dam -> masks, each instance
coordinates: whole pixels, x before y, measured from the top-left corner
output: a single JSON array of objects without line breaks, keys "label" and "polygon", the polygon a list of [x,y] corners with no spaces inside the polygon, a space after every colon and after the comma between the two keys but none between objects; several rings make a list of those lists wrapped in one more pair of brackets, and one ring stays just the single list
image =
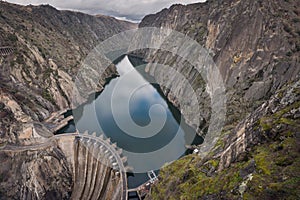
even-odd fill
[{"label": "dam", "polygon": [[[166,163],[171,162],[188,153],[186,142],[194,140],[194,143],[198,144],[202,142],[202,138],[196,137],[195,130],[186,125],[180,113],[163,95],[159,88],[151,83],[151,78],[147,74],[143,73],[143,68],[137,68],[138,65],[143,66],[142,62],[131,56],[123,56],[116,65],[119,76],[110,80],[100,94],[95,94],[95,99],[82,105],[75,109],[64,114],[64,120],[71,119],[67,126],[57,131],[57,134],[64,134],[71,133],[77,130],[81,133],[85,131],[102,133],[112,141],[117,144],[119,148],[123,149],[123,153],[127,158],[127,164],[134,169],[134,173],[127,173],[128,183],[128,189],[140,188],[145,183],[149,182],[149,177],[147,172],[152,171],[157,175],[160,167]],[[158,157],[163,159],[156,162],[152,162],[153,156],[148,159],[142,156],[137,159],[135,155],[140,154],[142,155],[162,149],[171,142],[173,147],[162,152]],[[156,135],[150,135],[154,130],[146,131],[145,128],[152,124],[155,128],[160,126],[160,122],[165,120],[165,122]],[[152,109],[153,107],[158,105],[163,109]],[[131,121],[127,119],[131,119],[136,124],[131,126]],[[150,110],[152,111],[152,117],[149,116]]]},{"label": "dam", "polygon": [[[186,125],[180,113],[162,94],[159,88],[146,79],[138,69],[134,67],[130,56],[124,56],[116,66],[120,76],[113,78],[106,84],[104,89],[95,99],[80,106],[73,110],[61,110],[52,114],[42,122],[32,122],[25,125],[16,143],[0,144],[0,157],[5,161],[0,164],[2,169],[0,177],[8,186],[18,187],[18,184],[11,180],[21,179],[25,184],[11,191],[18,191],[21,199],[38,199],[42,198],[51,199],[93,199],[106,199],[115,200],[140,199],[148,193],[151,185],[158,180],[159,169],[166,163],[171,162],[188,153],[186,146],[188,138],[194,139],[193,130]],[[154,136],[151,131],[143,131],[142,129],[152,123],[154,128],[159,128]],[[141,128],[130,129],[128,118]],[[162,149],[159,155],[152,154]],[[170,144],[173,145],[168,149],[163,149]],[[158,127],[162,121],[164,122],[162,127]],[[12,197],[15,194],[7,194]]]},{"label": "dam", "polygon": [[[50,199],[93,199],[108,199],[115,200],[140,199],[150,190],[150,185],[157,181],[157,175],[160,167],[166,163],[176,160],[187,153],[186,144],[187,138],[193,136],[193,130],[188,127],[180,116],[180,112],[161,95],[159,89],[146,80],[134,67],[129,57],[125,56],[116,66],[120,76],[111,80],[107,84],[102,92],[92,102],[88,102],[72,111],[62,110],[52,114],[41,123],[34,123],[32,130],[25,130],[17,144],[1,145],[0,150],[0,156],[5,158],[2,164],[3,168],[2,174],[15,174],[22,177],[22,169],[31,176],[23,178],[27,185],[20,187],[21,199],[35,199],[40,193]],[[157,134],[152,136],[151,132],[131,130],[133,135],[129,135],[115,123],[112,117],[109,103],[116,100],[117,110],[116,114],[121,117],[119,123],[127,124],[128,117],[141,127],[147,126],[152,120],[149,115],[149,111],[153,105],[159,104],[162,109],[152,109],[153,118],[159,123],[164,119],[163,112],[165,116],[165,124]],[[161,158],[156,166],[152,167],[153,161],[151,156],[149,160],[143,156],[135,160],[130,152],[143,155],[148,152],[154,152],[169,143],[173,141],[172,151],[165,151],[156,158]],[[38,177],[43,177],[50,183],[58,183],[63,186],[56,190],[55,185],[45,186]],[[128,72],[129,70],[131,75],[127,77],[120,87],[116,87]],[[111,100],[114,89],[120,90],[114,100]],[[124,104],[124,98],[131,99],[129,105]],[[129,107],[130,115],[124,116],[125,110]],[[143,163],[145,168],[138,169],[139,163]],[[17,167],[11,169],[12,165],[23,166],[21,170]],[[135,90],[132,96],[129,91]],[[23,157],[27,157],[24,163]]]},{"label": "dam", "polygon": [[[67,160],[68,165],[72,172],[72,178],[74,182],[73,186],[71,199],[76,200],[84,200],[88,199],[95,200],[101,199],[122,200],[127,200],[127,179],[125,171],[126,171],[126,157],[122,157],[122,150],[120,149],[108,139],[101,137],[97,137],[95,133],[90,135],[86,131],[84,134],[72,133],[58,135],[47,138],[25,139],[22,145],[15,146],[11,145],[7,145],[1,148],[1,154],[5,154],[6,156],[15,158],[25,153],[28,155],[35,154],[43,150],[49,152],[56,148],[59,149]],[[25,192],[26,198],[35,197],[30,191]],[[3,163],[4,166],[7,163]]]}]

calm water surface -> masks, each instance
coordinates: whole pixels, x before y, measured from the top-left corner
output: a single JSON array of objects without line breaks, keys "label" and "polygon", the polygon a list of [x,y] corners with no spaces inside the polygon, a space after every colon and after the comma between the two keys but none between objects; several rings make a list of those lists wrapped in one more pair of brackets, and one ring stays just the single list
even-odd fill
[{"label": "calm water surface", "polygon": [[[105,87],[105,89],[92,101],[77,108],[73,113],[76,123],[76,128],[81,132],[87,130],[91,132],[103,133],[110,138],[112,142],[116,142],[119,147],[125,150],[124,154],[128,157],[128,164],[133,166],[146,165],[152,166],[154,160],[150,159],[138,159],[131,156],[131,154],[125,152],[142,153],[152,152],[160,149],[168,144],[172,141],[172,146],[155,158],[160,160],[161,164],[175,160],[186,152],[185,144],[192,139],[188,137],[194,137],[194,131],[184,123],[180,127],[180,114],[178,110],[166,101],[165,97],[161,95],[161,92],[146,80],[146,75],[142,75],[142,72],[137,71],[128,57],[126,55],[116,66],[120,76],[111,80]],[[136,173],[128,176],[128,182],[129,188],[133,188],[148,180],[146,173]],[[74,122],[59,132],[74,132],[75,127]],[[201,138],[196,138],[194,142],[201,143]],[[157,133],[153,135],[153,129],[158,129]]]}]

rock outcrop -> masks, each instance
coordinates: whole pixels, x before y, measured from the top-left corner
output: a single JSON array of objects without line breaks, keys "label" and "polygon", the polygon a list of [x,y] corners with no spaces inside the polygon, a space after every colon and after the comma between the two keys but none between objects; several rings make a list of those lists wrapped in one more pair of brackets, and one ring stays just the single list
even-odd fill
[{"label": "rock outcrop", "polygon": [[[146,16],[139,25],[139,27],[148,27],[169,28],[180,32],[190,37],[195,40],[210,52],[223,77],[227,93],[227,98],[228,102],[227,109],[227,123],[236,123],[240,117],[244,117],[258,106],[279,88],[289,81],[294,80],[299,71],[299,30],[295,27],[299,26],[299,14],[297,1],[276,1],[269,3],[262,1],[240,1],[234,0],[216,1],[212,0],[204,3],[193,4],[185,6],[183,5],[173,5],[169,9],[165,9],[158,13]],[[191,71],[191,73],[186,75],[191,83],[195,82],[192,78],[197,77],[201,80],[197,71],[186,70],[186,68],[194,68],[185,64],[183,59],[166,52],[153,51],[145,57],[151,62],[170,65],[180,72]],[[203,110],[203,116],[208,122],[210,117],[208,108],[206,101],[209,100],[206,92],[202,93],[203,89],[203,81],[198,81],[198,85],[195,89],[200,88],[198,95],[204,99],[200,106]],[[171,101],[176,102],[173,98],[181,94],[175,94],[169,95],[167,89],[164,91]],[[178,88],[184,87],[184,79],[181,84],[177,83]],[[189,112],[185,117],[193,119],[193,115],[188,116]],[[180,70],[183,64],[187,65],[183,70]],[[173,47],[180,51],[180,47]]]},{"label": "rock outcrop", "polygon": [[[112,199],[121,199],[124,189],[120,174],[116,175],[114,170],[106,166],[103,162],[110,162],[105,156],[99,157],[104,159],[102,164],[97,158],[93,160],[78,142],[78,159],[88,156],[89,160],[82,163],[68,160],[75,157],[70,156],[70,151],[74,155],[75,144],[70,143],[71,150],[53,141],[53,134],[42,122],[54,112],[71,108],[71,100],[76,74],[80,67],[83,60],[92,49],[103,40],[125,30],[136,28],[136,24],[118,20],[114,18],[105,16],[93,16],[77,12],[65,11],[60,11],[48,5],[34,6],[22,6],[0,1],[0,146],[0,199],[85,199],[89,196],[93,199],[105,198]],[[115,67],[110,65],[100,79],[97,90],[101,92],[106,79],[116,74]],[[82,169],[82,165],[87,165],[87,161],[95,167],[88,166],[91,170],[84,171],[91,179],[77,180],[78,175],[87,177],[83,174],[75,173],[74,168]],[[78,186],[76,181],[80,181],[84,185]],[[91,180],[95,177],[99,177],[96,181]],[[90,188],[84,188],[88,183]]]},{"label": "rock outcrop", "polygon": [[[276,198],[280,199],[291,198],[299,198],[299,148],[299,70],[300,38],[299,25],[299,1],[276,1],[226,0],[222,1],[210,0],[206,2],[188,5],[174,5],[156,14],[146,16],[138,27],[149,27],[168,28],[176,30],[194,39],[209,51],[221,73],[226,87],[227,105],[226,123],[220,137],[213,150],[205,157],[189,156],[173,163],[161,171],[159,184],[153,188],[149,199],[173,198],[178,199],[232,199],[247,198],[254,199],[259,196],[265,199]],[[148,51],[145,56],[148,61],[172,66],[180,72],[192,71],[193,66],[184,63],[184,59],[163,51]],[[205,120],[201,127],[204,132],[209,123],[210,115],[208,96],[204,89],[203,93],[199,92],[201,113]],[[186,105],[178,105],[186,119],[192,119],[199,113],[187,112],[182,109]],[[163,89],[168,98],[176,104],[176,97],[181,93],[169,94],[167,89]],[[192,84],[194,77],[200,74],[194,73],[186,76]],[[176,84],[178,91],[185,86],[183,81]],[[205,82],[199,81],[196,88],[205,88]]]},{"label": "rock outcrop", "polygon": [[[144,27],[151,26],[174,29],[192,38],[209,50],[210,54],[220,71],[225,84],[227,97],[227,109],[226,124],[219,139],[214,148],[206,157],[191,155],[177,161],[161,170],[159,182],[151,191],[150,199],[254,199],[258,197],[265,199],[300,199],[299,132],[299,100],[299,72],[300,32],[299,1],[295,0],[282,1],[222,0],[208,0],[210,1],[185,6],[175,5],[156,14],[146,16],[139,26]],[[113,34],[134,27],[134,25],[107,17],[99,16],[95,17],[79,13],[57,10],[47,5],[26,7],[0,2],[0,46],[14,50],[7,53],[0,54],[0,140],[0,157],[4,161],[0,168],[1,173],[0,198],[31,199],[51,198],[68,199],[75,196],[81,198],[97,197],[120,198],[121,190],[120,177],[110,169],[106,168],[97,161],[85,162],[83,158],[94,160],[82,144],[88,141],[78,141],[67,147],[61,143],[45,143],[51,136],[42,125],[31,122],[44,120],[54,111],[71,107],[70,98],[76,74],[82,60],[96,44]],[[209,93],[206,89],[205,81],[181,58],[164,51],[150,51],[146,53],[147,61],[170,65],[182,72],[192,84],[199,98],[202,118],[199,130],[205,135],[211,117]],[[173,95],[166,88],[162,88],[169,100],[180,108],[188,123],[192,124],[194,113],[184,109],[189,105],[180,105],[176,99],[181,94],[184,82],[175,82],[178,89]],[[115,73],[113,65],[103,76],[99,84],[99,91],[105,79]],[[97,172],[107,184],[95,180],[91,173],[101,169],[103,173]],[[6,144],[15,145],[14,150],[4,149]],[[27,150],[26,145],[37,145],[35,149]],[[77,152],[78,156],[72,157],[72,152]],[[106,156],[103,163],[109,162]],[[93,171],[86,171],[89,166]],[[73,187],[78,189],[73,193]],[[78,161],[80,157],[84,162]]]},{"label": "rock outcrop", "polygon": [[3,161],[0,170],[1,183],[0,184],[0,195],[1,199],[82,199],[109,199],[114,200],[127,199],[127,180],[125,170],[126,157],[122,157],[122,151],[112,144],[108,139],[104,139],[95,135],[85,135],[74,133],[54,136],[49,138],[41,138],[34,140],[27,140],[22,146],[10,145],[3,146],[0,152],[0,157]]},{"label": "rock outcrop", "polygon": [[1,166],[0,173],[1,180],[0,187],[0,198],[3,199],[70,199],[72,192],[72,188],[73,182],[70,165],[67,161],[65,156],[61,149],[56,145],[52,143],[46,144],[48,145],[34,144],[39,147],[35,149],[32,147],[24,148],[17,146],[13,146],[9,149],[0,151]]},{"label": "rock outcrop", "polygon": [[[9,142],[16,142],[18,139],[18,128],[22,123],[32,121],[41,121],[48,117],[51,112],[71,107],[71,98],[73,97],[74,79],[78,71],[85,56],[99,43],[109,37],[120,32],[130,29],[135,28],[136,25],[128,22],[116,20],[115,18],[103,16],[93,16],[81,13],[68,11],[60,11],[48,5],[34,6],[21,6],[0,1],[0,47],[9,47],[14,50],[9,55],[0,55],[0,63],[1,67],[0,72],[0,99],[1,107],[0,138]],[[115,74],[115,70],[112,65],[103,75],[98,87],[99,91],[101,90],[106,78]]]},{"label": "rock outcrop", "polygon": [[300,110],[300,80],[286,85],[278,91],[235,127],[226,126],[215,147],[208,156],[202,158],[197,155],[189,155],[175,162],[161,170],[160,175],[160,181],[156,186],[152,188],[151,194],[147,199],[175,198],[198,199],[257,199],[257,197],[264,199],[296,199],[300,196],[299,189],[300,165],[299,146],[300,142],[299,138]]}]

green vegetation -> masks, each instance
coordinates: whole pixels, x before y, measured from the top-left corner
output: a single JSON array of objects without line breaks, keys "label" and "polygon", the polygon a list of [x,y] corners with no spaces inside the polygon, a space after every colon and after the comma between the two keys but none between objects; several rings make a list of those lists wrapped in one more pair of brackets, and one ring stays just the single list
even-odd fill
[{"label": "green vegetation", "polygon": [[50,68],[46,68],[44,72],[43,73],[43,80],[45,80],[49,78],[50,76],[54,71]]},{"label": "green vegetation", "polygon": [[254,155],[254,159],[257,166],[258,172],[260,172],[264,174],[270,175],[271,174],[270,167],[270,162],[267,160],[265,159],[267,158],[269,153],[266,148],[262,147],[258,147],[256,154]]},{"label": "green vegetation", "polygon": [[300,160],[297,154],[298,148],[295,137],[287,137],[283,142],[277,141],[268,146],[267,144],[261,146],[257,148],[256,154],[254,157],[257,165],[258,173],[255,173],[253,179],[248,183],[249,190],[245,195],[246,199],[252,199],[257,196],[261,196],[263,198],[269,198],[273,196],[281,197],[281,199],[296,199],[300,197]]},{"label": "green vegetation", "polygon": [[285,114],[292,110],[292,109],[300,107],[300,102],[297,102],[277,112],[270,116],[266,117],[262,117],[259,122],[260,126],[262,127],[263,131],[267,131],[271,130],[273,126],[280,124],[284,124],[294,126],[299,127],[299,124],[294,120],[282,117]]},{"label": "green vegetation", "polygon": [[9,34],[8,36],[8,40],[13,43],[17,42],[18,40],[17,36],[13,34]]},{"label": "green vegetation", "polygon": [[[255,163],[253,172],[249,172],[254,177],[246,183],[246,190],[242,193],[243,199],[257,199],[258,196],[262,199],[300,199],[300,159],[298,153],[300,150],[295,133],[299,128],[299,120],[289,118],[287,114],[292,110],[300,107],[300,102],[295,103],[280,110],[271,115],[260,118],[258,124],[262,129],[254,129],[265,137],[270,133],[276,131],[276,136],[271,141],[269,137],[265,143],[254,147],[248,154],[246,159],[232,164],[229,168],[226,168],[221,171],[217,170],[219,166],[219,159],[213,158],[211,153],[211,158],[205,161],[196,155],[189,155],[163,168],[160,173],[160,182],[151,189],[151,199],[182,199],[186,200],[193,199],[202,199],[208,196],[217,199],[223,198],[228,199],[239,199],[241,196],[239,188],[245,180],[240,173],[248,167],[251,161]],[[219,139],[215,149],[224,145],[224,140]],[[288,126],[281,130],[274,130],[274,126]],[[228,133],[224,130],[223,136]]]},{"label": "green vegetation", "polygon": [[55,102],[49,91],[46,89],[44,89],[42,93],[42,97],[52,103],[55,104]]},{"label": "green vegetation", "polygon": [[272,128],[272,124],[269,120],[268,122],[269,119],[264,117],[262,117],[259,122],[261,127],[262,127],[263,131],[267,131],[271,129]]},{"label": "green vegetation", "polygon": [[[161,199],[165,194],[167,199],[198,199],[206,195],[209,195],[221,193],[223,191],[230,191],[235,190],[242,181],[239,170],[248,165],[250,162],[238,163],[234,164],[229,170],[229,168],[222,171],[211,176],[208,176],[205,172],[213,168],[216,168],[219,164],[219,160],[212,159],[207,161],[200,168],[198,164],[202,161],[198,156],[190,155],[177,161],[161,170],[160,176],[162,180],[154,189],[153,187],[152,195],[153,199]],[[235,196],[238,194],[229,194],[230,198]]]},{"label": "green vegetation", "polygon": [[[210,166],[217,167],[219,163],[214,159],[208,161],[201,165],[201,159],[197,156],[193,155],[189,155],[175,162],[161,170],[160,177],[160,182],[152,189],[151,196],[154,199],[162,199],[163,197],[169,199],[200,199],[208,195],[215,195],[218,199],[220,194],[229,199],[238,199],[240,195],[237,189],[244,180],[240,176],[240,171],[249,165],[250,161],[245,161],[234,163],[228,168],[216,173],[209,177],[203,172],[210,168]],[[282,142],[277,141],[269,146],[268,144],[258,146],[252,155],[256,165],[256,169],[251,180],[247,184],[247,189],[243,195],[244,199],[255,199],[255,197],[260,196],[263,198],[269,198],[273,195],[279,195],[287,199],[292,199],[296,197],[300,197],[300,167],[299,165],[300,161],[297,155],[297,145],[294,138],[290,137]]]},{"label": "green vegetation", "polygon": [[279,121],[279,123],[281,123],[293,126],[298,126],[297,122],[294,120],[286,118],[280,118]]},{"label": "green vegetation", "polygon": [[292,56],[292,52],[290,51],[289,50],[286,54],[286,56],[291,57]]}]

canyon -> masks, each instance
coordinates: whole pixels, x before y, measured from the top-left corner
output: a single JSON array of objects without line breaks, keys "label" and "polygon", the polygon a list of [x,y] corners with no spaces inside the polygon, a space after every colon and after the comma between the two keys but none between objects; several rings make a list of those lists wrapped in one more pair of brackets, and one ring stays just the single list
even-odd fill
[{"label": "canyon", "polygon": [[[207,49],[222,77],[226,90],[226,117],[220,137],[212,149],[204,155],[195,153],[184,157],[161,169],[158,183],[154,184],[146,199],[258,199],[300,199],[300,161],[299,157],[300,91],[299,57],[300,47],[300,6],[297,0],[275,1],[227,0],[209,0],[206,2],[187,5],[176,4],[155,14],[145,16],[138,26],[140,29],[150,27],[173,29],[191,38]],[[0,48],[0,81],[0,158],[3,163],[0,168],[0,199],[126,199],[126,179],[122,169],[126,163],[118,149],[104,138],[97,139],[92,135],[73,134],[60,138],[50,131],[50,125],[44,122],[55,112],[72,108],[71,92],[74,87],[74,80],[83,59],[98,43],[117,33],[136,28],[138,25],[104,16],[93,16],[71,11],[60,11],[48,5],[34,6],[21,6],[0,1]],[[201,123],[196,129],[198,134],[205,137],[212,115],[210,94],[206,87],[205,78],[195,71],[193,66],[181,57],[163,50],[146,50],[131,53],[144,58],[148,63],[159,63],[170,66],[185,76],[196,92],[201,112]],[[180,80],[174,84],[175,89],[171,92],[166,88],[161,88],[165,96],[179,109],[191,127],[198,113],[192,112],[188,101],[179,104],[178,97],[190,98],[190,93],[181,90],[185,87],[185,82]],[[102,76],[97,87],[97,92],[102,91],[107,79],[118,74],[112,64]],[[150,74],[155,74],[160,69],[149,64],[145,71]],[[107,154],[97,148],[103,143],[108,144],[105,148],[115,155]],[[180,46],[174,46],[174,52],[180,51]],[[112,168],[117,160],[124,160],[117,163],[118,168]],[[92,154],[98,154],[101,163]],[[161,39],[152,37],[152,42]],[[96,181],[94,176],[103,176]]]}]

